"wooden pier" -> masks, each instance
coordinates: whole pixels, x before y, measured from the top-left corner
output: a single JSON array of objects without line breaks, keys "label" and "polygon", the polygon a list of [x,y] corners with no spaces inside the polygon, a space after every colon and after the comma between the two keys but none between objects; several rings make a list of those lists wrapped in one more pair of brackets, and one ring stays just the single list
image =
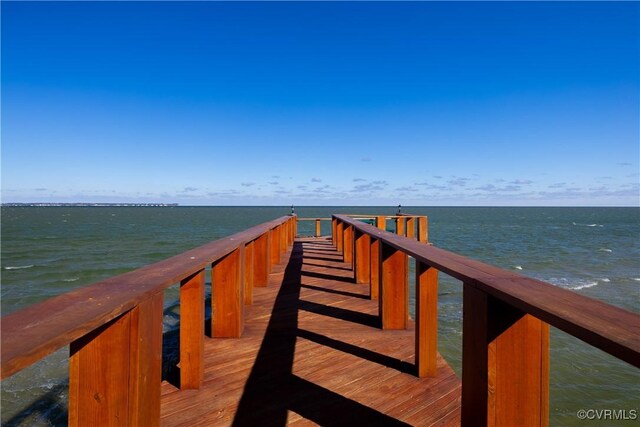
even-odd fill
[{"label": "wooden pier", "polygon": [[[566,290],[448,252],[427,244],[427,218],[408,215],[364,218],[335,214],[331,219],[332,237],[296,237],[297,216],[285,216],[157,263],[51,299],[2,318],[1,378],[6,378],[67,344],[70,348],[69,425],[237,425],[387,425],[548,426],[549,326],[556,327],[640,368],[640,316]],[[462,379],[458,378],[437,351],[437,299],[438,273],[450,275],[463,283],[463,319]],[[179,362],[172,367],[173,374],[163,379],[163,291],[176,283],[180,286]],[[416,313],[413,320],[408,314],[409,280],[415,280]],[[415,277],[409,279],[408,258],[416,260]],[[211,318],[205,317],[205,304],[211,305]],[[207,298],[207,283],[211,283],[210,303]],[[389,219],[395,232],[385,231]]]}]

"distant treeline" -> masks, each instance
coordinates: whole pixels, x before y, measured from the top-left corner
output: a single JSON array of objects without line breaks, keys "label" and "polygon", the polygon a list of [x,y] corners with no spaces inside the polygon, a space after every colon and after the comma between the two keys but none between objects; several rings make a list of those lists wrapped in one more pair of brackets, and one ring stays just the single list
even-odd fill
[{"label": "distant treeline", "polygon": [[2,203],[2,206],[11,207],[174,207],[179,205],[176,203]]}]

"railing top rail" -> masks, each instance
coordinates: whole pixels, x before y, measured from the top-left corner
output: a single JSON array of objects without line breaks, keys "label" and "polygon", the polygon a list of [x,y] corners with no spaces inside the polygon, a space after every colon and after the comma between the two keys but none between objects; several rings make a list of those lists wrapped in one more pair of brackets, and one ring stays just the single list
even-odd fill
[{"label": "railing top rail", "polygon": [[2,317],[1,322],[2,345],[1,350],[1,378],[5,378],[54,351],[68,344],[131,309],[145,299],[198,272],[241,246],[258,238],[266,232],[286,222],[292,216],[284,216],[221,239],[206,244],[175,256],[52,298]]},{"label": "railing top rail", "polygon": [[582,340],[610,354],[635,366],[640,368],[640,315],[544,282],[461,256],[454,253],[418,242],[408,238],[384,231],[376,227],[353,219],[345,215],[334,215],[335,218],[403,252],[417,260],[481,290]]}]

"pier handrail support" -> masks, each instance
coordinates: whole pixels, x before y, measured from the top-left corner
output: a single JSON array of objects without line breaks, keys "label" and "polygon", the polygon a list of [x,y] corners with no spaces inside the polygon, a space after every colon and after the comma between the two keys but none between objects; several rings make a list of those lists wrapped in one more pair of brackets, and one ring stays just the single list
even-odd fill
[{"label": "pier handrail support", "polygon": [[548,425],[549,324],[640,369],[640,315],[547,283],[461,256],[407,237],[401,226],[396,234],[385,231],[383,221],[378,220],[378,228],[345,215],[333,215],[332,238],[337,250],[343,252],[345,262],[351,262],[358,284],[362,269],[357,263],[369,263],[372,299],[379,298],[380,316],[383,329],[406,329],[408,315],[407,256],[416,260],[416,365],[418,376],[435,376],[437,344],[437,274],[442,272],[461,281],[463,285],[462,417],[462,426],[490,425]]},{"label": "pier handrail support", "polygon": [[150,265],[52,298],[2,317],[1,322],[1,379],[8,377],[66,345],[70,345],[69,382],[69,425],[95,425],[116,422],[131,425],[160,425],[160,393],[162,367],[163,293],[170,286],[180,283],[180,389],[198,389],[203,382],[205,319],[205,272],[210,269],[212,281],[212,304],[211,337],[240,337],[244,326],[244,305],[252,303],[252,286],[266,286],[270,271],[294,241],[296,233],[296,215],[290,215],[267,222]]}]

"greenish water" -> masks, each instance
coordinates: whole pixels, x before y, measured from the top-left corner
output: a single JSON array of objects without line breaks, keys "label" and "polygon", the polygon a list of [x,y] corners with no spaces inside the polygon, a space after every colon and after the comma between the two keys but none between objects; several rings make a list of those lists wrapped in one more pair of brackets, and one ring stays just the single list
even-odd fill
[{"label": "greenish water", "polygon": [[[3,315],[53,296],[151,263],[268,220],[290,213],[289,207],[73,207],[24,207],[14,208],[4,207],[2,213],[1,281],[1,307]],[[406,207],[402,211],[429,216],[429,241],[440,247],[542,280],[635,312],[640,312],[640,208],[430,208]],[[640,411],[640,371],[552,328],[550,392],[551,425],[634,425],[633,421],[596,420],[582,421],[575,416],[579,409]],[[67,349],[62,349],[46,359],[2,382],[2,425],[65,425],[68,374]],[[442,354],[460,375],[461,352],[462,284],[441,274],[439,290],[439,347]],[[301,217],[329,217],[332,213],[395,214],[396,207],[298,207],[295,212]],[[175,327],[177,291],[169,290],[165,298],[165,330]],[[299,235],[313,235],[314,222],[299,222]],[[330,226],[327,221],[322,227],[323,234],[330,234]]]}]

